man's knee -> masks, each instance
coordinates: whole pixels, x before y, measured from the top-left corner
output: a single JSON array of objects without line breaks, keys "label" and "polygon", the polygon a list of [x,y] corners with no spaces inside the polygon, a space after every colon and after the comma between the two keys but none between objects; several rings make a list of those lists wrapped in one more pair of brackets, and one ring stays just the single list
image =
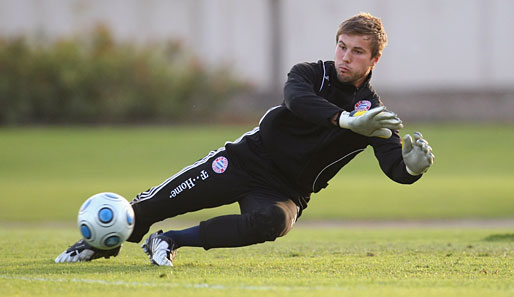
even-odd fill
[{"label": "man's knee", "polygon": [[267,241],[273,241],[277,238],[286,235],[291,229],[293,224],[296,219],[296,215],[293,215],[289,212],[282,208],[278,206],[272,206],[263,211],[252,214],[253,218],[253,225],[254,233],[258,239],[262,242]]}]

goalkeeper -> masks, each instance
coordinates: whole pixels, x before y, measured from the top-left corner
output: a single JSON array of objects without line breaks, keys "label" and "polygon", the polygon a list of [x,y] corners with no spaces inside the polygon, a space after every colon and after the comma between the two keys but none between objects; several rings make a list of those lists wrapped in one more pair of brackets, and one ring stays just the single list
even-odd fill
[{"label": "goalkeeper", "polygon": [[[320,192],[337,172],[367,147],[371,146],[382,171],[395,182],[409,184],[417,182],[432,164],[434,157],[429,146],[420,133],[404,136],[404,145],[397,131],[404,127],[397,115],[387,110],[370,84],[372,70],[376,65],[388,40],[380,19],[368,14],[361,13],[343,22],[336,33],[335,60],[296,64],[290,71],[284,89],[284,103],[268,110],[261,120],[258,127],[194,163],[158,185],[137,195],[131,203],[135,213],[135,226],[128,242],[140,242],[154,223],[189,212],[238,202],[242,213],[216,217],[202,222],[196,226],[182,230],[159,231],[150,235],[141,246],[153,264],[171,266],[178,249],[184,246],[210,248],[239,247],[273,240],[288,233],[307,206],[312,194]],[[56,258],[55,262],[76,262],[116,256],[121,249],[99,250],[80,240]]]}]

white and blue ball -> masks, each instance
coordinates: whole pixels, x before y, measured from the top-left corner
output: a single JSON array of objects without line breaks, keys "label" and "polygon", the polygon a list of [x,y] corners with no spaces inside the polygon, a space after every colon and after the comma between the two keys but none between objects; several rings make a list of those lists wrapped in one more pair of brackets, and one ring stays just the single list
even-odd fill
[{"label": "white and blue ball", "polygon": [[123,197],[117,194],[108,192],[94,194],[84,202],[80,208],[78,215],[78,226],[82,236],[87,243],[96,248],[106,250],[115,248],[119,246],[129,237],[133,230],[135,221],[134,216],[134,212],[128,201]]}]

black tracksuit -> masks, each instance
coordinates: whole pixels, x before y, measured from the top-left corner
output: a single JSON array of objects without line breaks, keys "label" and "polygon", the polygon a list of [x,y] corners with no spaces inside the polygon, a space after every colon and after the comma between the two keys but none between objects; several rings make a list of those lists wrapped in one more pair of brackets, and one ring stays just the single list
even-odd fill
[{"label": "black tracksuit", "polygon": [[259,126],[234,142],[229,142],[223,147],[184,169],[161,184],[138,195],[132,202],[136,217],[136,225],[129,241],[140,241],[151,225],[158,221],[191,211],[238,202],[242,214],[217,217],[200,223],[200,230],[203,247],[207,249],[217,247],[236,247],[272,240],[287,233],[308,203],[311,193],[319,192],[338,171],[369,145],[373,147],[376,156],[384,173],[394,181],[407,184],[415,182],[421,177],[408,175],[401,153],[401,140],[396,130],[391,138],[366,137],[333,125],[330,120],[335,114],[356,109],[369,109],[383,104],[369,82],[371,74],[360,88],[338,82],[333,61],[296,64],[291,70],[284,88],[284,103],[269,110],[260,121]]}]

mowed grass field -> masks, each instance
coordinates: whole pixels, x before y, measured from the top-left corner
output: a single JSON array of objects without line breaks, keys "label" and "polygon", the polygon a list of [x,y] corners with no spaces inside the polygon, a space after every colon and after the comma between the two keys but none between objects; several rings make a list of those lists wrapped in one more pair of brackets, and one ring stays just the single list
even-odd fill
[{"label": "mowed grass field", "polygon": [[[408,186],[395,184],[382,174],[370,148],[341,171],[327,189],[313,196],[308,208],[291,233],[275,242],[237,249],[204,250],[191,248],[180,249],[174,268],[153,267],[136,244],[125,244],[120,255],[114,259],[75,264],[53,264],[53,258],[78,239],[79,234],[74,222],[80,204],[94,193],[105,191],[117,192],[130,200],[137,193],[155,185],[230,140],[234,140],[253,127],[227,126],[168,127],[0,128],[0,186],[2,190],[0,214],[0,283],[3,296],[163,296],[441,296],[514,296],[514,226],[479,224],[490,219],[514,220],[514,154],[514,125],[407,125],[402,134],[420,130],[434,149],[436,163],[419,183]],[[238,212],[237,205],[191,213],[159,224],[153,228],[181,228],[215,215]],[[477,220],[473,226],[428,226],[404,227],[397,222],[416,220],[455,220]],[[372,225],[346,224],[354,221],[374,221]],[[396,221],[395,227],[379,222]]]},{"label": "mowed grass field", "polygon": [[370,296],[452,296],[481,297],[485,296],[506,297],[513,296],[514,260],[512,229],[419,229],[313,228],[300,226],[275,242],[236,249],[218,249],[206,251],[193,248],[180,248],[173,268],[152,266],[137,244],[125,244],[119,256],[112,259],[102,259],[86,263],[64,264],[52,263],[56,254],[78,237],[74,228],[41,225],[30,227],[0,228],[0,270],[1,296],[252,296]]}]

